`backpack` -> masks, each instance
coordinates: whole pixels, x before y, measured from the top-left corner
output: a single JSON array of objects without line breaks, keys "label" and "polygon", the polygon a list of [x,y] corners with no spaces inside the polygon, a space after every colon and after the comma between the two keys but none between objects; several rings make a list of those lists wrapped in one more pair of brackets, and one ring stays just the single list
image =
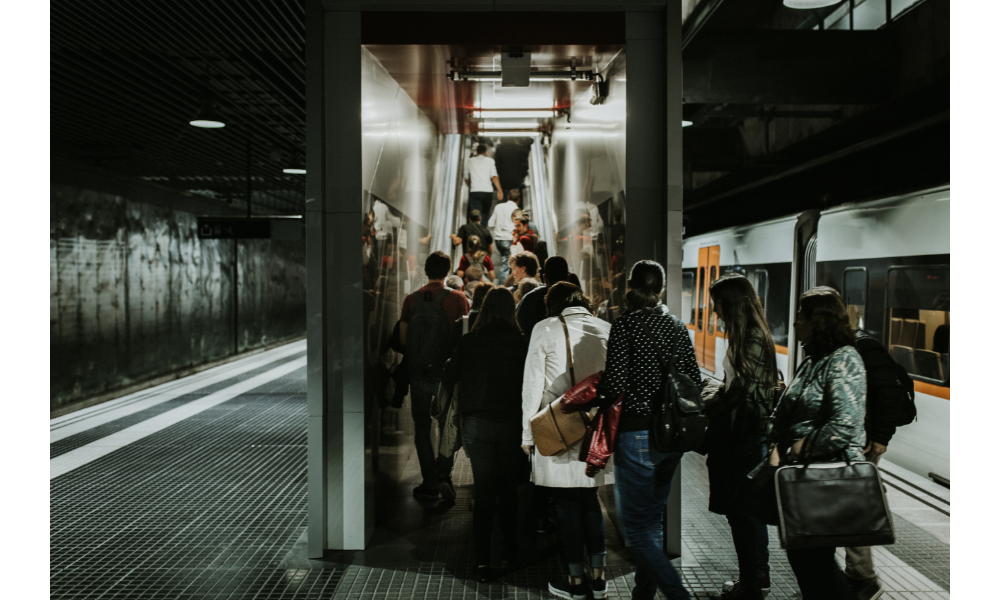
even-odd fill
[{"label": "backpack", "polygon": [[488,255],[484,253],[482,257],[480,262],[475,261],[475,260],[468,252],[464,255],[468,261],[470,267],[473,266],[480,268],[482,274],[480,281],[491,281],[489,278],[489,273],[488,269],[484,266],[485,257]]},{"label": "backpack", "polygon": [[700,387],[687,375],[677,370],[675,357],[665,355],[645,322],[638,321],[641,328],[654,346],[663,366],[663,402],[654,410],[650,433],[654,447],[661,452],[672,452],[703,451],[709,419],[704,415],[704,404],[702,400]]},{"label": "backpack", "polygon": [[408,327],[406,345],[406,356],[411,377],[439,377],[444,367],[443,355],[448,341],[450,329],[442,304],[450,291],[442,288],[432,300],[424,299],[424,293],[418,290],[411,295],[414,299],[414,308]]}]

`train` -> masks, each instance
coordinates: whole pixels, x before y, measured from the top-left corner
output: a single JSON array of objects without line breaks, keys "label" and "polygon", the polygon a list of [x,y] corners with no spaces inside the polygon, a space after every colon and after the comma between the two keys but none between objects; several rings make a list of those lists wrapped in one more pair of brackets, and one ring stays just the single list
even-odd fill
[{"label": "train", "polygon": [[762,301],[776,349],[778,367],[789,382],[803,358],[793,327],[799,294],[818,284],[837,288],[846,304],[852,325],[878,338],[896,362],[905,367],[914,382],[917,420],[897,430],[883,458],[950,488],[950,188],[946,186],[909,194],[838,206],[825,210],[810,210],[776,219],[683,238],[681,319],[686,323],[702,370],[720,379],[723,375],[722,362],[727,345],[723,323],[716,320],[709,292],[710,283],[725,273],[736,272],[749,278]]}]

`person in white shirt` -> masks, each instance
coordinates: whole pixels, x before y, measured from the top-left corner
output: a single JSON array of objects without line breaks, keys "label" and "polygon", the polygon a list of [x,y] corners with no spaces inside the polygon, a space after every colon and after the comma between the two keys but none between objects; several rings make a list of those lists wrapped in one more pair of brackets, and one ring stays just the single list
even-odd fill
[{"label": "person in white shirt", "polygon": [[510,273],[508,259],[511,253],[511,247],[513,239],[514,225],[511,217],[514,211],[518,209],[518,203],[520,199],[520,190],[516,189],[510,189],[507,202],[497,205],[494,209],[488,223],[489,227],[493,228],[492,236],[496,249],[500,255],[498,285],[502,285]]},{"label": "person in white shirt", "polygon": [[464,178],[466,183],[470,188],[468,208],[467,213],[478,209],[482,213],[487,213],[492,205],[492,201],[495,184],[497,200],[503,200],[503,194],[494,159],[486,157],[487,147],[483,144],[479,144],[476,149],[477,155],[465,161]]}]

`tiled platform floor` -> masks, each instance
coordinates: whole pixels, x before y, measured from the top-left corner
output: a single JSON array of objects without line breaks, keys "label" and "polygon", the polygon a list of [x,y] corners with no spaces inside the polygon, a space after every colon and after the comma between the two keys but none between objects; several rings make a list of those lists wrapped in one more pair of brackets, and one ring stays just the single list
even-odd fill
[{"label": "tiled platform floor", "polygon": [[[204,387],[115,420],[107,415],[98,420],[101,434],[84,429],[52,448],[54,461],[70,450],[77,452],[178,410],[190,415],[157,431],[144,431],[132,442],[74,466],[51,480],[51,598],[258,598],[547,598],[546,582],[563,572],[555,534],[524,542],[526,564],[483,586],[471,579],[471,469],[463,453],[457,457],[455,476],[458,499],[453,503],[416,501],[409,495],[419,476],[410,436],[412,428],[406,409],[398,415],[399,431],[383,431],[377,487],[379,524],[367,551],[330,553],[323,561],[309,560],[303,552],[306,521],[306,435],[305,368],[300,368],[208,408],[197,409],[196,402],[233,384],[289,365],[288,347],[283,358],[258,357],[245,376],[227,378],[224,371]],[[702,458],[689,454],[683,462],[683,557],[677,562],[689,590],[703,599],[737,571],[726,520],[703,510],[707,499],[706,474]],[[876,560],[889,592],[883,597],[908,600],[949,598],[950,545],[897,515],[898,544],[876,549]],[[627,598],[632,576],[632,559],[609,522],[609,598]],[[794,579],[772,530],[772,599],[798,598]]]}]

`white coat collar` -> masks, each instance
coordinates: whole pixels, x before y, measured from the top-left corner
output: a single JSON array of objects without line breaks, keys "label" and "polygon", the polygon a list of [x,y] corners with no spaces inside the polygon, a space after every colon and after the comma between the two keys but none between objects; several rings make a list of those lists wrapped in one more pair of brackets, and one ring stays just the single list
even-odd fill
[{"label": "white coat collar", "polygon": [[591,316],[591,312],[584,307],[568,307],[562,311],[561,316],[577,315],[576,314]]}]

